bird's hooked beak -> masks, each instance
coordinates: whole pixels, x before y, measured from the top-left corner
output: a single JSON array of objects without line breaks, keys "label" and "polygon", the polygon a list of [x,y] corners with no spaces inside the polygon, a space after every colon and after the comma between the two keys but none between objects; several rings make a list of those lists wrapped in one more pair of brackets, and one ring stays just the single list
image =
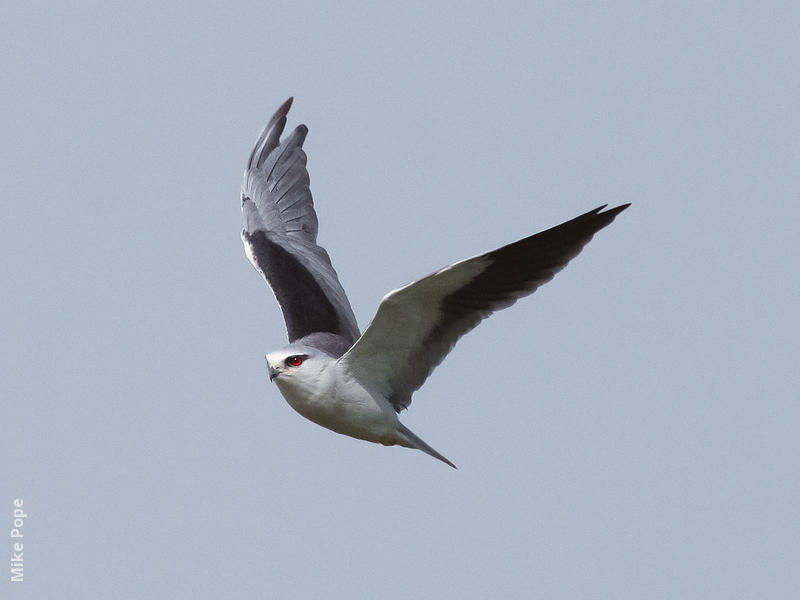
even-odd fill
[{"label": "bird's hooked beak", "polygon": [[280,374],[278,370],[273,367],[270,363],[267,357],[265,357],[265,359],[267,363],[267,367],[269,378],[271,382]]}]

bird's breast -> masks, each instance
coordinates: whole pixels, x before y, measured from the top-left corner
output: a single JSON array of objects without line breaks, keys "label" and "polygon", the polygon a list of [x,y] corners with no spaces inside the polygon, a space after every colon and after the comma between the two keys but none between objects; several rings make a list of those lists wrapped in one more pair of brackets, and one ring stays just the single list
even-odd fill
[{"label": "bird's breast", "polygon": [[306,385],[298,381],[281,381],[280,377],[276,379],[280,391],[291,407],[304,417],[322,426],[342,434],[361,439],[380,442],[393,435],[398,423],[397,415],[387,402],[373,396],[354,380],[328,376],[319,380],[313,385]]}]

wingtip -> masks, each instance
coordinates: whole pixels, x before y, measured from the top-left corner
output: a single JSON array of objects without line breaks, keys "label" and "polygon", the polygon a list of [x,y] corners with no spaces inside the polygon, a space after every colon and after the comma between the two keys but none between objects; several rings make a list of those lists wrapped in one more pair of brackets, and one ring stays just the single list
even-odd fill
[{"label": "wingtip", "polygon": [[613,218],[623,211],[627,209],[632,203],[626,203],[606,210],[599,214],[609,216]]},{"label": "wingtip", "polygon": [[286,100],[275,110],[264,129],[269,129],[272,127],[274,127],[277,122],[286,117],[293,103],[294,97],[292,96]]},{"label": "wingtip", "polygon": [[602,217],[609,219],[607,224],[613,221],[617,215],[629,207],[632,203],[628,203],[610,208],[607,208],[608,204],[602,205],[578,217],[577,219],[593,218],[598,217]]},{"label": "wingtip", "polygon": [[[273,149],[278,143],[278,139],[282,132],[285,126],[288,113],[295,97],[291,96],[279,106],[279,108],[272,115],[267,123],[261,131],[247,161],[248,170],[254,166],[259,166],[263,156]],[[274,143],[270,144],[268,137],[274,137]]]},{"label": "wingtip", "polygon": [[592,211],[589,211],[597,214],[605,214],[613,212],[614,214],[621,212],[631,206],[631,203],[626,203],[621,205],[620,205],[607,209],[609,205],[605,204],[598,207]]}]

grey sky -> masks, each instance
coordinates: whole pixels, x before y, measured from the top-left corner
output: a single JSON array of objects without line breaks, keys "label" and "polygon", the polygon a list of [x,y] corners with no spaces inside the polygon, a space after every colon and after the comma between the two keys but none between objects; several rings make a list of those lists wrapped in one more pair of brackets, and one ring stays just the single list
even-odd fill
[{"label": "grey sky", "polygon": [[[0,557],[10,557],[13,498],[26,502],[25,583],[0,582],[1,596],[15,598],[358,598],[796,598],[800,593],[800,492],[798,431],[800,122],[800,13],[793,3],[519,3],[375,5],[293,2],[162,7],[161,3],[7,3],[1,24],[3,89],[0,103],[3,280],[0,395]],[[404,423],[460,466],[457,472],[419,452],[376,446],[330,433],[296,415],[266,378],[263,354],[286,342],[279,307],[241,251],[238,189],[247,154],[265,120],[289,94],[296,98],[288,124],[308,123],[307,153],[322,242],[330,253],[363,329],[384,293],[443,266],[561,222],[602,204],[634,203],[550,284],[467,335],[416,396]]]}]

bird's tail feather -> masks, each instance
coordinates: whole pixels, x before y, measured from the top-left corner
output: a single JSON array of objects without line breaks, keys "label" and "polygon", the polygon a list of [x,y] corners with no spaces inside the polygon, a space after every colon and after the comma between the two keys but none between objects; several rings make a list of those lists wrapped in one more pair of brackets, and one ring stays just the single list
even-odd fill
[{"label": "bird's tail feather", "polygon": [[408,447],[416,448],[441,461],[456,469],[457,469],[456,465],[442,455],[430,446],[405,426],[401,423],[399,423],[399,432],[404,439],[408,442]]}]

